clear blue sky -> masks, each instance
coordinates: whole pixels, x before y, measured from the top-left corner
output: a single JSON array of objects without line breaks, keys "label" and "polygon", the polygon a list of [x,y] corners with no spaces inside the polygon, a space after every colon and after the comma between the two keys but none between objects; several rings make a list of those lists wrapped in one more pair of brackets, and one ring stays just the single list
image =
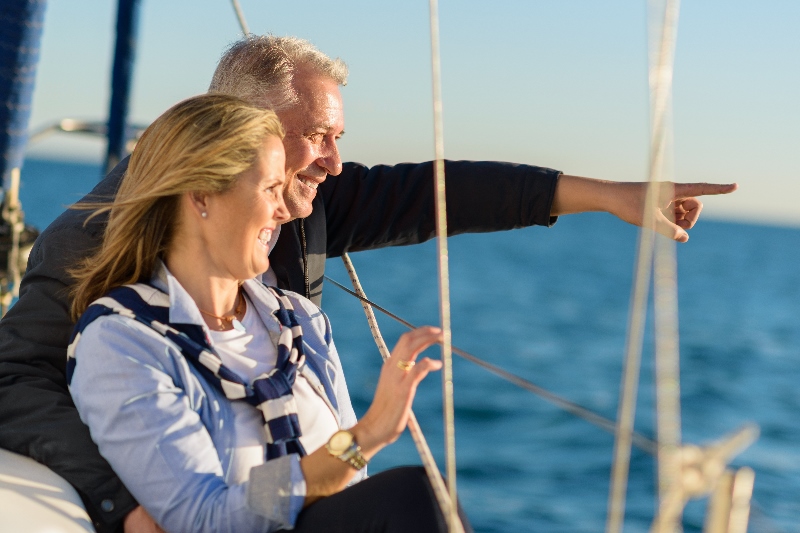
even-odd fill
[{"label": "clear blue sky", "polygon": [[[645,179],[648,144],[647,21],[646,0],[440,0],[446,157],[451,158],[508,160],[553,167],[572,174],[629,181]],[[741,190],[728,198],[707,200],[707,213],[719,217],[800,225],[800,30],[800,2],[793,0],[683,0],[681,9],[675,73],[674,116],[676,176],[679,181],[740,182]],[[340,145],[345,159],[369,163],[429,160],[433,155],[427,1],[325,0],[288,1],[240,0],[252,32],[296,35],[307,38],[331,55],[343,57],[352,72],[344,93],[347,134]],[[143,0],[131,119],[147,123],[178,100],[205,91],[216,61],[226,45],[240,36],[229,0]],[[64,117],[102,119],[107,113],[116,1],[104,0],[49,0],[31,126],[38,127]],[[100,158],[101,143],[53,137],[30,149],[36,155]]]}]

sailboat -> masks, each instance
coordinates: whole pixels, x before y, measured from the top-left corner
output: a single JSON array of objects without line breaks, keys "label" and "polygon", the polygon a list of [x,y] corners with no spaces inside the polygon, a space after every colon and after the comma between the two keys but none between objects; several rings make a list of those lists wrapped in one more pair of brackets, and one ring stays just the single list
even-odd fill
[{"label": "sailboat", "polygon": [[[124,140],[125,135],[121,135],[120,137],[124,142],[125,138]],[[67,489],[63,489],[65,494],[69,492],[68,491]],[[109,126],[109,129],[111,129],[111,123]],[[124,119],[122,122],[124,123]],[[60,488],[59,490],[61,490]],[[79,503],[79,500],[78,501]]]}]

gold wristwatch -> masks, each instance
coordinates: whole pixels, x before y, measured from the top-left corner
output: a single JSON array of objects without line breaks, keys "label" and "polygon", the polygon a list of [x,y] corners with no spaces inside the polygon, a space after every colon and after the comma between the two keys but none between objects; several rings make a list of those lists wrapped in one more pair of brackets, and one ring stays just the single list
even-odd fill
[{"label": "gold wristwatch", "polygon": [[344,430],[340,430],[333,434],[326,445],[326,448],[331,455],[350,465],[357,470],[363,469],[368,463],[367,459],[362,455],[360,447],[356,441],[354,436],[350,431]]}]

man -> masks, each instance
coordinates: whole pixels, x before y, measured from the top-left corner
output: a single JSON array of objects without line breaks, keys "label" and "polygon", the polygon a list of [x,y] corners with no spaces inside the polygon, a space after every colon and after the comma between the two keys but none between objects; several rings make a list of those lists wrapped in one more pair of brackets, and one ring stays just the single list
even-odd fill
[{"label": "man", "polygon": [[[283,226],[270,255],[272,268],[266,277],[281,287],[291,289],[320,303],[325,259],[350,251],[422,242],[435,233],[431,163],[368,167],[353,163],[342,164],[336,142],[345,130],[340,86],[346,83],[347,69],[341,61],[330,59],[305,41],[292,38],[258,37],[235,43],[222,58],[208,90],[237,95],[253,103],[275,109],[285,128],[287,185],[284,196],[293,220]],[[105,220],[100,216],[86,223],[86,212],[67,211],[44,231],[33,249],[20,292],[20,300],[0,323],[0,446],[30,456],[54,470],[77,488],[98,531],[149,531],[156,527],[98,453],[69,396],[64,377],[67,341],[72,325],[68,315],[69,303],[66,289],[71,282],[67,269],[101,242]],[[643,184],[617,183],[567,176],[550,169],[503,163],[475,162],[448,162],[446,166],[448,198],[448,225],[451,233],[494,231],[538,224],[550,226],[558,215],[588,211],[607,211],[629,222],[641,225],[645,191]],[[675,186],[673,209],[677,225],[659,213],[657,230],[681,242],[688,239],[686,232],[695,223],[703,205],[693,196],[731,192],[736,186],[686,184]],[[88,195],[86,201],[112,198],[128,163],[126,159]]]}]

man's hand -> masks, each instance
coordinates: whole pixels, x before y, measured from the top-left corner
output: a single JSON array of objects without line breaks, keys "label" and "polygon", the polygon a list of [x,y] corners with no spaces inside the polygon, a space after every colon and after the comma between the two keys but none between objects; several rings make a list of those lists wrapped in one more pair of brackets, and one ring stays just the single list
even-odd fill
[{"label": "man's hand", "polygon": [[[591,211],[603,211],[608,212],[629,223],[639,226],[644,226],[644,209],[647,198],[648,183],[612,182],[572,176],[562,175],[559,179],[551,212],[553,216]],[[659,200],[654,229],[660,233],[679,242],[686,242],[689,238],[686,230],[691,229],[697,221],[703,206],[697,196],[727,194],[734,191],[738,188],[737,184],[720,184],[698,183],[676,184],[669,182],[662,182],[659,188]]]},{"label": "man's hand", "polygon": [[139,505],[124,518],[124,533],[166,533],[153,519],[141,505]]}]

